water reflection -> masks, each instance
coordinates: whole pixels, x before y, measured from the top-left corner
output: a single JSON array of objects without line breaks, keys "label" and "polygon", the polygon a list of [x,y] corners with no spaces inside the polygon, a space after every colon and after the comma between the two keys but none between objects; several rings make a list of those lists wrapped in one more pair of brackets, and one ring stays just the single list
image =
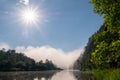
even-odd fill
[{"label": "water reflection", "polygon": [[64,70],[66,71],[52,71],[38,72],[0,72],[0,80],[94,80],[92,73],[86,72],[74,71],[70,71]]},{"label": "water reflection", "polygon": [[56,73],[52,78],[51,80],[77,80],[72,71],[63,71]]}]

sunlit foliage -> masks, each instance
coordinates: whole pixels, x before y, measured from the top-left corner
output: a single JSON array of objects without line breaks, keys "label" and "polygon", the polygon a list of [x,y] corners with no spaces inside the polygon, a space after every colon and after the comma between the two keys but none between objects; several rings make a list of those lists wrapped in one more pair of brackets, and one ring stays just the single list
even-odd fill
[{"label": "sunlit foliage", "polygon": [[93,52],[92,54],[92,58],[91,61],[95,64],[97,68],[119,68],[120,66],[120,0],[91,0],[91,2],[94,6],[94,11],[99,14],[103,16],[104,18],[104,29],[102,30],[97,34],[93,37],[95,41],[94,44],[95,42],[96,47]]}]

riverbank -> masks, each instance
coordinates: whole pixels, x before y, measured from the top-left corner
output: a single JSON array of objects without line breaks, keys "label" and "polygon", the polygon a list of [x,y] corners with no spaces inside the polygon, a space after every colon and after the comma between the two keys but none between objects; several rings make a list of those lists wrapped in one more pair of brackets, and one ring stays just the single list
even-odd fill
[{"label": "riverbank", "polygon": [[120,69],[107,69],[103,70],[93,70],[94,74],[96,80],[120,80]]}]

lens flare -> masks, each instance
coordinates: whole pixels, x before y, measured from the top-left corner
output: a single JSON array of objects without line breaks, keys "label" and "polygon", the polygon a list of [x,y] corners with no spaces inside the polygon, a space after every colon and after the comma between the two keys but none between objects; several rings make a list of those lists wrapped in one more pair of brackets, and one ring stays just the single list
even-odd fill
[{"label": "lens flare", "polygon": [[39,16],[41,16],[37,9],[38,8],[29,7],[27,7],[23,9],[20,11],[20,18],[22,22],[28,26],[32,25],[37,24],[37,23],[40,19],[41,17]]}]

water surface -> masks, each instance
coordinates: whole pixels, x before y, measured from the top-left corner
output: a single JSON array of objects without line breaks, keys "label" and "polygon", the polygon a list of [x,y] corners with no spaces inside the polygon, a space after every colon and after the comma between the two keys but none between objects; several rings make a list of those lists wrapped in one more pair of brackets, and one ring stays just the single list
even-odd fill
[{"label": "water surface", "polygon": [[63,71],[39,71],[25,72],[0,72],[0,80],[94,80],[93,77],[92,73],[88,72],[75,71],[65,70]]}]

